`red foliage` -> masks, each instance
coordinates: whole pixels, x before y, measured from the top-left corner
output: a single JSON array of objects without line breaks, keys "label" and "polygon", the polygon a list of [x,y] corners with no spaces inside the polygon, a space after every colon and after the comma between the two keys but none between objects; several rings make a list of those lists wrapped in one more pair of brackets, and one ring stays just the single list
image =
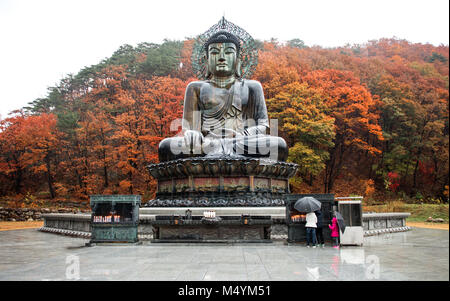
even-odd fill
[{"label": "red foliage", "polygon": [[400,184],[400,177],[398,173],[394,172],[389,172],[387,175],[389,183],[389,187],[390,191],[395,192],[398,188]]}]

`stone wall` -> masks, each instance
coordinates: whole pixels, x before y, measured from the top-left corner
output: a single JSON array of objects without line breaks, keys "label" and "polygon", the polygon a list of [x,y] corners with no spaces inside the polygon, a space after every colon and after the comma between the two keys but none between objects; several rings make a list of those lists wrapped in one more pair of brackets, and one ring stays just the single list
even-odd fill
[{"label": "stone wall", "polygon": [[264,230],[262,226],[258,225],[248,225],[244,227],[233,225],[223,225],[219,227],[205,227],[183,226],[180,227],[168,225],[169,226],[159,225],[159,239],[169,241],[181,239],[196,241],[201,240],[226,240],[237,241],[241,240],[246,241],[259,241],[265,239]]},{"label": "stone wall", "polygon": [[43,220],[42,214],[55,213],[76,213],[81,211],[79,209],[65,208],[56,209],[42,208],[37,209],[33,208],[8,208],[0,207],[0,221],[30,221]]}]

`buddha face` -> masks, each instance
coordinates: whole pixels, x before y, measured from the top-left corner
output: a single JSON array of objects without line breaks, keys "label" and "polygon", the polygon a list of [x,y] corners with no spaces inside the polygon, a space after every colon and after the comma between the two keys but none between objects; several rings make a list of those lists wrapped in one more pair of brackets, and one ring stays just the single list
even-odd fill
[{"label": "buddha face", "polygon": [[215,75],[221,77],[230,76],[234,74],[235,72],[237,56],[237,52],[236,47],[234,43],[211,43],[208,48],[208,67],[210,72]]}]

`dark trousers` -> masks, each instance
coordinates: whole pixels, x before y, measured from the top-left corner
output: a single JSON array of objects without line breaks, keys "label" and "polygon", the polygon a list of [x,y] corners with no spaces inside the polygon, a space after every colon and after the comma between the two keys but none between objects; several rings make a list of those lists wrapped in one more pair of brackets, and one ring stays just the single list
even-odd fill
[{"label": "dark trousers", "polygon": [[306,235],[307,245],[313,244],[311,245],[316,245],[316,228],[310,227],[306,227]]},{"label": "dark trousers", "polygon": [[316,230],[317,243],[320,244],[324,244],[323,229],[322,227],[318,227]]},{"label": "dark trousers", "polygon": [[333,241],[333,246],[339,246],[339,238],[337,237],[332,237]]}]

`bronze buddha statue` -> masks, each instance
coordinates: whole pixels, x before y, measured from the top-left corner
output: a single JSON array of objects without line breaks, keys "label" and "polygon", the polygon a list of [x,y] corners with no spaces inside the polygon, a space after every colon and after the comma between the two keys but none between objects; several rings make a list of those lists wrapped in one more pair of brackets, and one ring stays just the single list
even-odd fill
[{"label": "bronze buddha statue", "polygon": [[285,140],[280,137],[268,135],[269,123],[267,110],[262,87],[258,81],[243,79],[241,75],[241,61],[240,56],[241,44],[237,36],[227,30],[219,30],[208,38],[202,47],[206,54],[206,60],[207,66],[205,80],[195,81],[188,84],[185,94],[182,124],[182,136],[173,137],[162,140],[159,146],[159,158],[160,162],[168,161],[183,158],[200,156],[213,157],[229,156],[234,157],[244,157],[269,158],[275,161],[286,161],[288,153],[288,148]]}]

